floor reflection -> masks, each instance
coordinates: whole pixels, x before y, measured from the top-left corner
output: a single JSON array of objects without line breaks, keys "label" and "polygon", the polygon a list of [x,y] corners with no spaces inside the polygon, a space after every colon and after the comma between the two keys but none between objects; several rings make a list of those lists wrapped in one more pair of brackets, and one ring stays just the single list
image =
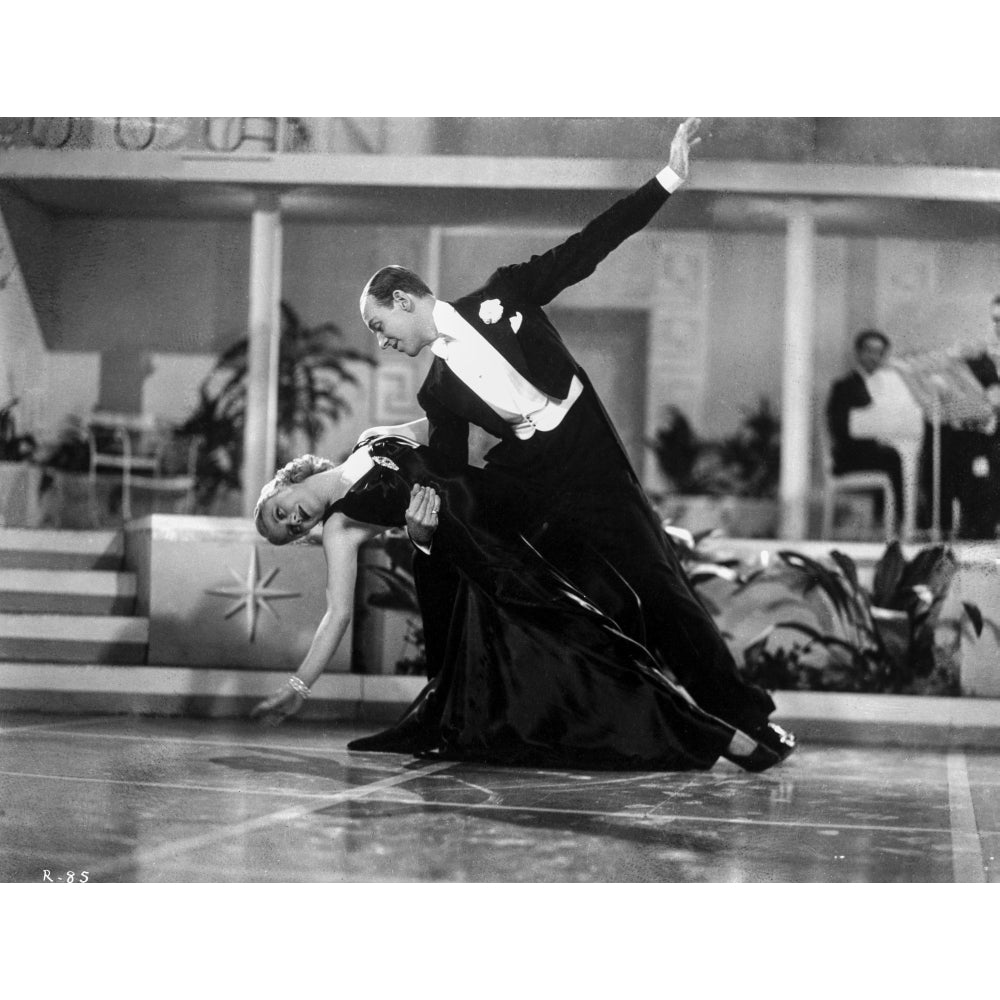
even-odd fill
[{"label": "floor reflection", "polygon": [[595,773],[488,767],[383,754],[351,754],[345,744],[358,733],[345,727],[290,724],[270,732],[244,723],[175,719],[17,717],[7,713],[0,729],[0,881],[36,881],[44,869],[89,870],[92,881],[778,881],[787,882],[1000,880],[1000,788],[996,754],[964,754],[959,762],[946,752],[805,746],[780,768],[754,777],[724,762],[708,773]]}]

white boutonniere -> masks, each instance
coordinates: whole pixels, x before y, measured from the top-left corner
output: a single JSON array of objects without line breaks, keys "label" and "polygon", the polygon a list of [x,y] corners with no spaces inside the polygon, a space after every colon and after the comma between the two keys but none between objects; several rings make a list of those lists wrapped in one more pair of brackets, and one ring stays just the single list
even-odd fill
[{"label": "white boutonniere", "polygon": [[518,331],[522,323],[523,318],[520,312],[518,310],[510,319],[510,323],[513,333],[517,334]]},{"label": "white boutonniere", "polygon": [[503,306],[499,299],[492,299],[482,302],[479,311],[479,317],[485,324],[489,325],[498,321],[503,316]]}]

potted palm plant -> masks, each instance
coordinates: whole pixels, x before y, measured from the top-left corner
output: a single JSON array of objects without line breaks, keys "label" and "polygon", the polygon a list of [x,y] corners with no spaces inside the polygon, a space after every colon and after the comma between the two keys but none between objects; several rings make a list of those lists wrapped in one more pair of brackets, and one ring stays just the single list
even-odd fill
[{"label": "potted palm plant", "polygon": [[[960,637],[965,630],[977,639],[985,627],[997,630],[974,603],[963,601],[958,618],[941,614],[958,566],[953,552],[944,545],[927,546],[907,561],[898,542],[892,542],[875,565],[871,587],[862,585],[856,563],[843,552],[831,550],[829,564],[790,550],[779,552],[768,567],[756,570],[740,583],[751,589],[766,581],[782,580],[793,599],[780,597],[765,610],[779,620],[748,643],[744,651],[744,668],[751,678],[767,687],[878,693],[956,695],[962,693],[957,658]],[[806,622],[800,613],[809,607],[817,616]],[[780,633],[799,635],[799,642],[780,638]]]},{"label": "potted palm plant", "polygon": [[716,441],[704,440],[698,437],[684,413],[676,407],[666,407],[664,422],[648,445],[653,451],[659,468],[668,486],[668,492],[657,500],[661,513],[667,519],[693,531],[719,526],[731,537],[774,537],[778,523],[777,491],[780,474],[780,421],[769,400],[762,396],[755,408],[744,411],[740,425],[733,434]]},{"label": "potted palm plant", "polygon": [[0,526],[33,526],[38,523],[38,500],[41,475],[39,468],[32,462],[37,449],[37,442],[31,434],[19,434],[13,411],[20,400],[13,398],[0,409]]},{"label": "potted palm plant", "polygon": [[[280,333],[278,391],[278,461],[280,465],[302,450],[313,450],[325,427],[350,410],[342,392],[343,385],[358,383],[349,366],[352,362],[375,364],[367,354],[340,344],[341,329],[331,321],[309,327],[290,304],[283,301],[280,307]],[[221,354],[213,370],[200,387],[198,406],[176,432],[183,437],[196,437],[199,443],[196,465],[196,507],[203,512],[223,513],[242,488],[241,474],[250,339],[244,336]]]}]

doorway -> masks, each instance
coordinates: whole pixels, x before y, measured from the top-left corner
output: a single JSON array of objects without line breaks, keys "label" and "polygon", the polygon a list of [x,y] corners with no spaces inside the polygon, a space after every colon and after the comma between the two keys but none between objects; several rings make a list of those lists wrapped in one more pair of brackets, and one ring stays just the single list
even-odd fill
[{"label": "doorway", "polygon": [[550,308],[547,312],[569,350],[587,373],[621,437],[634,468],[641,477],[644,466],[647,365],[648,314],[645,310]]}]

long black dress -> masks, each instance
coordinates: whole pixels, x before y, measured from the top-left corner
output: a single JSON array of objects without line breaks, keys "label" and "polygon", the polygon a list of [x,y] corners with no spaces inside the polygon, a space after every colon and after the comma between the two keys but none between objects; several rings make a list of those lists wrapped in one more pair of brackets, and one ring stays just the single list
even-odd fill
[{"label": "long black dress", "polygon": [[[394,438],[381,438],[368,445],[375,464],[327,514],[337,511],[365,523],[401,527],[413,484],[432,485],[443,499],[432,547],[433,559],[447,559],[458,571],[461,583],[450,621],[441,669],[392,729],[348,744],[350,750],[403,752],[510,765],[651,770],[708,769],[732,739],[733,728],[698,708],[661,672],[651,652],[625,634],[610,613],[628,613],[628,592],[609,583],[611,572],[597,555],[577,558],[573,584],[516,532],[516,506],[532,502],[523,489],[497,472],[456,465],[438,453]],[[613,595],[597,607],[593,594]],[[589,572],[594,587],[579,588]],[[585,539],[578,539],[578,554],[587,552]]]}]

